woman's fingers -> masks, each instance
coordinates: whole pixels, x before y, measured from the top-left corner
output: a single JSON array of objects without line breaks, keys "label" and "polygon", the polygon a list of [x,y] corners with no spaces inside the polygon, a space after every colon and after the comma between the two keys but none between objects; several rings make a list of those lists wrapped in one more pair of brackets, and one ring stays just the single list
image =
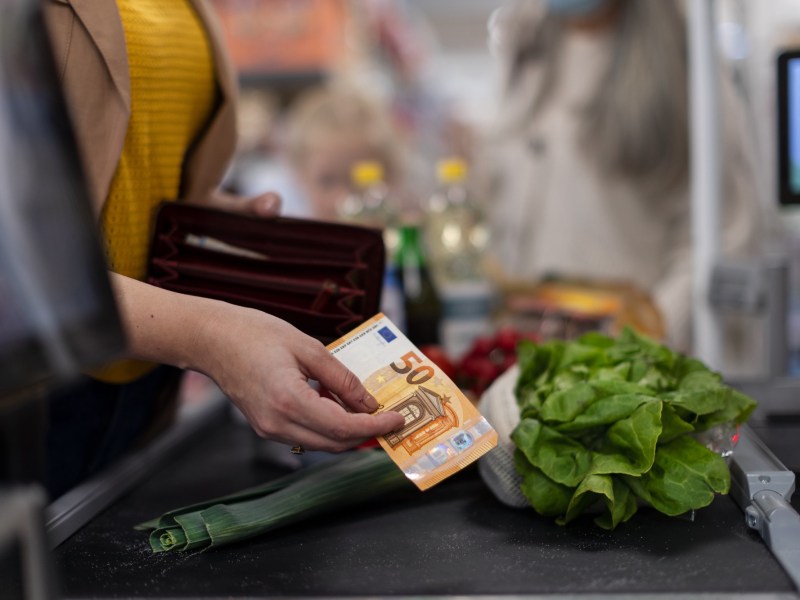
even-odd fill
[{"label": "woman's fingers", "polygon": [[280,195],[275,192],[267,192],[254,196],[246,197],[225,192],[220,190],[217,190],[208,196],[207,205],[218,209],[236,213],[241,213],[264,218],[270,218],[278,216],[280,212],[282,203]]},{"label": "woman's fingers", "polygon": [[388,433],[401,427],[405,420],[399,413],[391,411],[372,414],[349,412],[338,404],[320,396],[316,391],[308,387],[303,388],[299,386],[296,392],[297,406],[294,421],[317,433],[334,445],[343,449],[370,438]]},{"label": "woman's fingers", "polygon": [[[348,435],[346,439],[339,439],[331,436],[330,432],[321,432],[314,429],[307,424],[289,423],[282,430],[280,436],[270,436],[270,439],[284,443],[290,446],[300,445],[306,450],[316,450],[337,453],[350,449],[359,444],[381,434],[377,433],[352,437]],[[364,417],[368,419],[376,419],[378,415],[373,416],[367,415],[357,415],[350,413],[344,413],[351,417]]]},{"label": "woman's fingers", "polygon": [[268,192],[257,196],[242,200],[245,203],[246,211],[254,216],[265,218],[278,216],[281,208],[281,197],[277,194],[272,192]]},{"label": "woman's fingers", "polygon": [[264,420],[259,423],[252,423],[260,435],[292,445],[299,444],[310,450],[325,450],[331,452],[340,452],[379,435],[383,435],[401,427],[404,421],[402,415],[391,411],[377,414],[355,413],[349,412],[335,402],[321,396],[304,381],[298,379],[286,382],[286,386],[281,394],[273,396],[271,414],[264,416]]},{"label": "woman's fingers", "polygon": [[371,413],[376,411],[379,406],[378,402],[366,389],[353,372],[349,370],[346,366],[328,352],[324,347],[304,361],[304,366],[309,376],[318,381],[329,390],[335,394],[343,404],[353,411]]}]

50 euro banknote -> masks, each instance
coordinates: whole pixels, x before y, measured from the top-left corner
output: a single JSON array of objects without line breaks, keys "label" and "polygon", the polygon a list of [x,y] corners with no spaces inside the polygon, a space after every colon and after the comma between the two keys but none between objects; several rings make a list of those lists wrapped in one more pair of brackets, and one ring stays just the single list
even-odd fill
[{"label": "50 euro banknote", "polygon": [[349,333],[328,346],[329,351],[355,374],[380,404],[379,411],[395,411],[403,415],[405,422],[401,428],[378,438],[379,443],[410,480],[422,490],[427,489],[463,468],[497,445],[497,433],[459,388],[431,361],[383,314],[379,313]]}]

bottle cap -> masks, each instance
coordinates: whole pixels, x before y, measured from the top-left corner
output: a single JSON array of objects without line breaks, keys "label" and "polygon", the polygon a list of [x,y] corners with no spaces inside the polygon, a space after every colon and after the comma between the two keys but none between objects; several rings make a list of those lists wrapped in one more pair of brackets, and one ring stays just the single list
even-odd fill
[{"label": "bottle cap", "polygon": [[351,179],[358,187],[363,188],[382,182],[384,175],[383,168],[381,164],[375,161],[359,161],[354,164],[351,170]]},{"label": "bottle cap", "polygon": [[465,181],[467,173],[467,165],[462,159],[456,158],[447,158],[439,161],[437,165],[437,172],[439,183],[453,183]]}]

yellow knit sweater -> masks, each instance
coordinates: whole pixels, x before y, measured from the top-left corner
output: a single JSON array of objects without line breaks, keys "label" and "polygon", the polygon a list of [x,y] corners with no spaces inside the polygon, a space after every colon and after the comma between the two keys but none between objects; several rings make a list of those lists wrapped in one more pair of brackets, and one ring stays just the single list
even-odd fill
[{"label": "yellow knit sweater", "polygon": [[[117,0],[126,40],[129,64],[131,92],[131,115],[123,150],[101,217],[109,265],[112,271],[140,280],[144,278],[154,210],[160,202],[178,198],[184,159],[188,149],[205,125],[212,111],[215,97],[213,62],[206,32],[188,0]],[[100,380],[117,383],[130,381],[146,373],[154,365],[138,361],[127,360],[115,363],[92,374]]]}]

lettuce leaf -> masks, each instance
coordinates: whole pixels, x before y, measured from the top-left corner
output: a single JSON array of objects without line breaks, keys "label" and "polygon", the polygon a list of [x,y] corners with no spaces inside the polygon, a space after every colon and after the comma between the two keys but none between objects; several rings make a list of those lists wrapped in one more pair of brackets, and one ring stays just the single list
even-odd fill
[{"label": "lettuce leaf", "polygon": [[522,478],[521,490],[536,511],[565,525],[585,513],[593,513],[596,525],[611,530],[632,517],[640,505],[648,505],[665,514],[677,515],[709,505],[715,494],[728,493],[730,477],[725,460],[695,440],[692,435],[726,423],[742,424],[757,406],[752,399],[725,385],[720,375],[706,367],[700,360],[683,355],[627,328],[615,338],[592,332],[572,342],[555,340],[541,344],[525,341],[518,346],[519,377],[514,391],[522,419],[511,436],[516,448],[515,465]]}]

